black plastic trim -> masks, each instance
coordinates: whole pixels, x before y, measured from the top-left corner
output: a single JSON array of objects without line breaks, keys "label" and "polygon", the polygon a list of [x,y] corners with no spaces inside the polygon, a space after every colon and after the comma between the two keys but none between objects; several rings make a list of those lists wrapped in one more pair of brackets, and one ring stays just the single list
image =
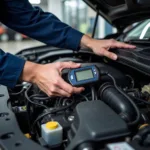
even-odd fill
[{"label": "black plastic trim", "polygon": [[9,97],[7,88],[4,86],[0,85],[0,94],[4,95],[0,97],[0,149],[2,146],[2,150],[4,149],[5,150],[47,150],[36,143],[29,139],[27,139],[21,131],[17,122],[16,118],[14,114],[8,107]]},{"label": "black plastic trim", "polygon": [[150,55],[150,51],[149,54],[145,54],[144,55],[145,51],[150,50],[150,46],[148,49],[148,47],[143,49],[142,48],[138,48],[134,50],[128,49],[120,49],[110,50],[114,52],[118,55],[118,59],[117,62],[124,64],[141,72],[145,74],[150,76],[150,56],[147,55]]}]

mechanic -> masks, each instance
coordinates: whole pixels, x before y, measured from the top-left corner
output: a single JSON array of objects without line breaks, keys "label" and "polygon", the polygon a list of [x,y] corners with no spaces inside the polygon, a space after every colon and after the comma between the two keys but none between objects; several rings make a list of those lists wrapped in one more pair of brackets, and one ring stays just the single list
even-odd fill
[{"label": "mechanic", "polygon": [[[0,0],[0,21],[7,26],[12,29],[22,33],[30,37],[45,43],[52,46],[63,48],[71,49],[77,51],[81,48],[88,48],[92,49],[94,53],[101,56],[105,56],[114,60],[118,59],[116,55],[108,51],[110,47],[111,48],[135,48],[135,46],[115,41],[116,40],[99,40],[93,39],[88,36],[83,34],[60,21],[57,17],[52,14],[47,12],[43,12],[40,8],[34,7],[26,0]],[[33,63],[19,58],[15,56],[0,50],[0,84],[4,85],[12,89],[16,84],[18,80],[20,80],[37,84],[40,89],[50,96],[64,96],[68,97],[75,93],[80,93],[85,89],[82,87],[78,87],[80,88],[73,87],[64,81],[61,77],[61,73],[62,69],[67,68],[77,68],[81,65],[76,63],[70,62],[62,62],[52,63],[44,65]]]}]

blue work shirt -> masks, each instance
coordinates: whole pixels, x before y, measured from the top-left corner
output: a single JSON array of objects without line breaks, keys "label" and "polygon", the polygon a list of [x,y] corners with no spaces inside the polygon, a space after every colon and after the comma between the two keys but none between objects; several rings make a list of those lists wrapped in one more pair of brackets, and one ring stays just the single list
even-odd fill
[{"label": "blue work shirt", "polygon": [[[52,14],[51,13],[42,11],[41,9],[37,7],[33,7],[28,1],[29,0],[0,0],[0,21],[4,24],[10,28],[26,35],[37,40],[45,43],[48,45],[55,46],[57,47],[70,49],[77,50],[79,49],[80,42],[83,35],[83,34],[67,25],[66,24],[61,22],[57,17]],[[15,86],[22,72],[25,62],[26,61],[15,56],[0,50],[0,84],[2,84],[6,86],[11,88]]]}]

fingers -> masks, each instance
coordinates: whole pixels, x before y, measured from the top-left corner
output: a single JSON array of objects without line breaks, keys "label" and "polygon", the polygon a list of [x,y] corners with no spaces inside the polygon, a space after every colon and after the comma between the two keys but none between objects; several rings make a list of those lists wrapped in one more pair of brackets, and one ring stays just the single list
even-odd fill
[{"label": "fingers", "polygon": [[[82,87],[79,88],[73,87],[62,79],[60,75],[58,78],[57,76],[57,82],[54,83],[54,86],[58,88],[56,88],[52,89],[52,95],[60,95],[64,97],[69,97],[73,94],[78,93],[80,93],[85,89]],[[78,68],[82,65],[77,63],[71,62],[60,62],[62,63],[58,63],[58,65],[59,71],[60,71],[65,68]]]},{"label": "fingers", "polygon": [[132,49],[136,48],[136,46],[128,44],[122,42],[118,42],[118,41],[112,39],[111,41],[110,39],[110,47],[113,48],[123,48]]},{"label": "fingers", "polygon": [[38,85],[39,88],[49,96],[58,96],[69,97],[73,94],[76,93],[80,93],[85,89],[81,87],[81,88],[72,87],[71,85],[64,81],[62,77],[60,75],[62,69],[65,68],[76,68],[80,67],[80,64],[75,63],[71,62],[62,62],[64,63],[57,62],[59,63],[54,63],[45,65],[41,65],[39,68],[38,72],[39,72],[35,79],[34,83]]},{"label": "fingers", "polygon": [[73,87],[73,92],[74,94],[78,94],[84,91],[86,89],[82,87],[75,88],[77,87]]},{"label": "fingers", "polygon": [[103,49],[103,54],[102,55],[107,57],[113,60],[117,60],[117,55],[111,52],[110,52],[105,49]]},{"label": "fingers", "polygon": [[73,94],[81,93],[84,89],[85,88],[79,88],[71,87],[71,89],[67,92],[63,89],[59,88],[61,87],[54,86],[52,86],[48,89],[46,89],[42,87],[39,88],[44,92],[50,97],[56,96],[65,97],[71,97],[72,93]]},{"label": "fingers", "polygon": [[[51,95],[56,96],[67,97],[71,97],[72,94],[78,94],[74,92],[73,93],[69,93],[65,91],[64,90],[57,87],[57,90],[52,92],[51,91]],[[83,92],[83,89],[81,88],[78,89],[77,87],[76,92],[77,90],[79,94],[82,90]],[[75,91],[74,87],[73,90],[74,91]]]},{"label": "fingers", "polygon": [[51,86],[48,86],[50,85],[46,83],[44,84],[42,83],[38,83],[38,87],[50,97],[56,96],[65,97],[69,97],[73,94],[77,94],[82,92],[83,90],[84,92],[84,88],[80,87],[79,88],[73,87],[67,83],[60,77],[60,80],[59,78],[57,83],[51,83]]},{"label": "fingers", "polygon": [[53,91],[50,93],[54,96],[70,97],[71,95],[71,94],[67,92],[62,89],[61,89],[58,87]]},{"label": "fingers", "polygon": [[[132,49],[136,48],[136,46],[128,44],[122,42],[118,42],[118,41],[111,39],[113,40],[109,40],[108,45],[108,47],[113,48],[123,48]],[[117,58],[117,55],[114,53],[107,51],[110,49],[102,48],[101,47],[100,54],[101,55],[102,55],[114,60],[118,59]]]},{"label": "fingers", "polygon": [[74,87],[73,88],[70,84],[66,83],[60,76],[59,81],[59,87],[70,94],[76,93],[80,93],[85,89],[82,87],[78,88]]},{"label": "fingers", "polygon": [[78,68],[82,65],[81,64],[72,62],[71,61],[69,62],[62,62],[61,65],[61,69],[67,68],[66,69],[74,68]]},{"label": "fingers", "polygon": [[122,48],[133,49],[137,47],[132,45],[131,45],[120,42],[116,42],[116,44],[115,44],[117,48]]}]

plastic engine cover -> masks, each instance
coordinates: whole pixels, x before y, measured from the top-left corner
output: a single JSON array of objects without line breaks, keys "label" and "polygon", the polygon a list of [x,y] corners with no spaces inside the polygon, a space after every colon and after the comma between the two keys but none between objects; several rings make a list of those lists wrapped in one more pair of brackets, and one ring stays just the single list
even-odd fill
[{"label": "plastic engine cover", "polygon": [[90,101],[88,102],[83,102],[77,105],[76,109],[75,110],[75,119],[72,125],[71,124],[71,129],[68,133],[69,144],[67,148],[67,150],[74,150],[79,145],[86,142],[99,143],[100,141],[104,141],[103,142],[107,140],[116,139],[123,137],[124,137],[130,134],[128,128],[127,124],[121,119],[119,115],[114,112],[110,107],[103,102],[101,101]]}]

